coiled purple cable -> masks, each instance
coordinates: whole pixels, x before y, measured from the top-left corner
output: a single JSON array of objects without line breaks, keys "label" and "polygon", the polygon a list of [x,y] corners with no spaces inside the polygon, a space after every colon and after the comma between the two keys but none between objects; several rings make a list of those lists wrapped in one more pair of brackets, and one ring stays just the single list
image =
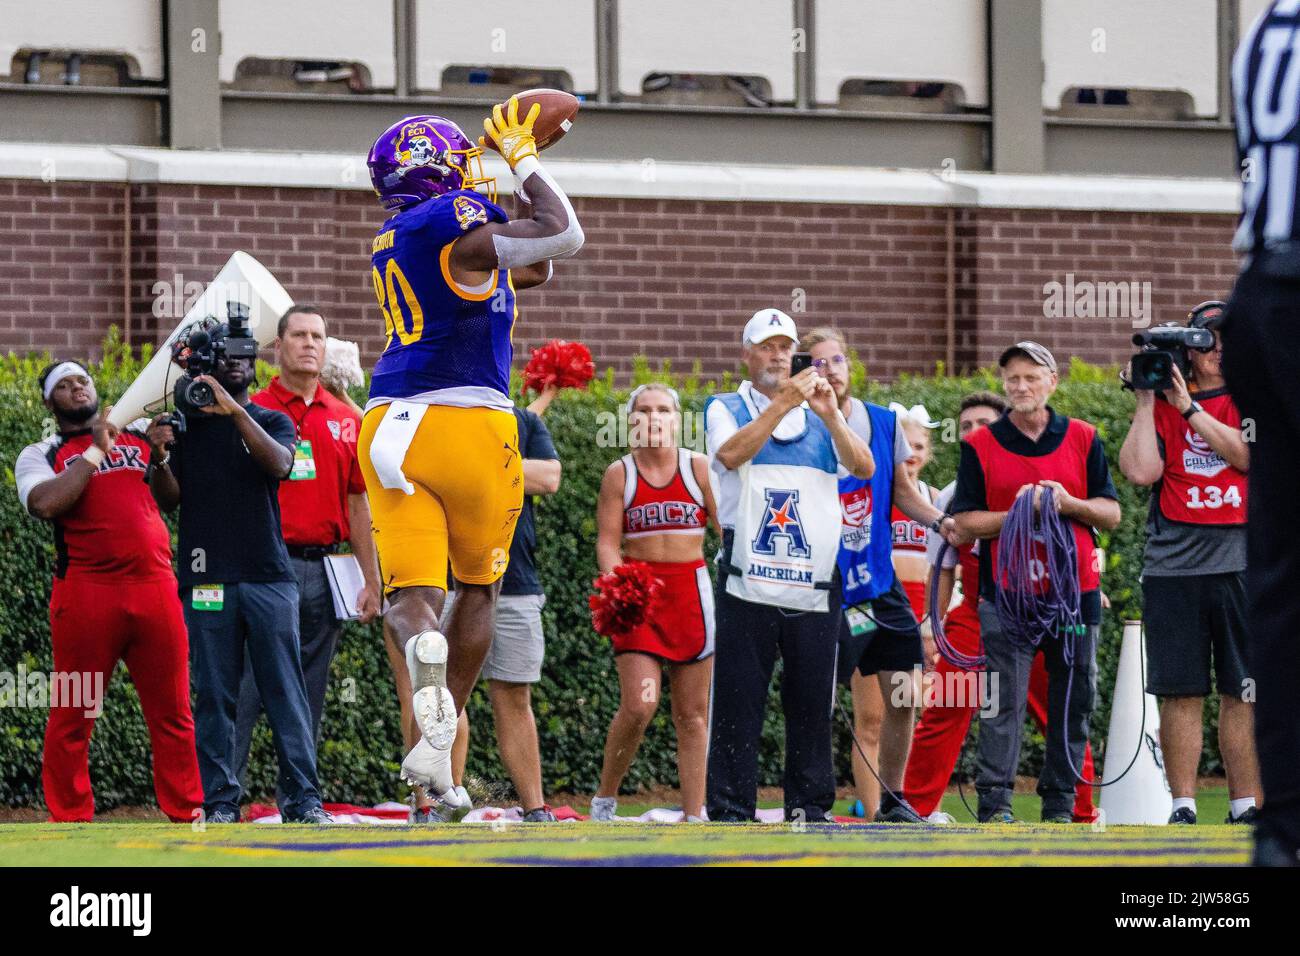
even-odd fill
[{"label": "coiled purple cable", "polygon": [[[1082,619],[1076,543],[1071,524],[1056,511],[1052,488],[1043,486],[1040,503],[1041,517],[1034,512],[1032,492],[1018,497],[1009,510],[1000,536],[996,572],[998,581],[996,611],[1004,631],[1031,646],[1038,647],[1045,635],[1060,635],[1067,677],[1064,711],[1069,714],[1078,639],[1086,634]],[[955,650],[943,632],[942,613],[938,612],[939,573],[948,544],[943,542],[934,566],[930,584],[930,620],[938,652],[953,666],[969,670],[985,667],[986,656],[973,657]],[[1119,783],[1134,766],[1142,748],[1142,738],[1124,771],[1111,781],[1085,780],[1070,754],[1068,726],[1061,733],[1067,763],[1076,780],[1098,788]],[[1034,554],[1036,520],[1038,524],[1047,561],[1038,561]],[[1142,702],[1142,727],[1147,722],[1145,693]],[[1142,681],[1145,686],[1144,661],[1138,656],[1143,669]],[[1047,576],[1043,585],[1043,570]]]},{"label": "coiled purple cable", "polygon": [[[1066,664],[1072,663],[1074,644],[1072,639],[1082,626],[1077,551],[1072,528],[1056,509],[1053,489],[1043,486],[1039,511],[1035,511],[1032,492],[1019,496],[1008,511],[998,541],[996,611],[1004,632],[1013,638],[1036,648],[1045,636],[1058,634],[1068,639],[1064,649]],[[1038,559],[1036,545],[1041,543],[1044,560]]]},{"label": "coiled purple cable", "polygon": [[[1055,506],[1053,489],[1043,485],[1038,512],[1033,506],[1034,491],[1019,496],[1009,509],[1000,535],[996,571],[998,583],[996,609],[1001,627],[1010,637],[1037,648],[1045,636],[1059,636],[1067,675],[1064,712],[1069,717],[1077,642],[1085,634],[1081,610],[1077,547],[1069,520],[1062,517]],[[1069,725],[1061,729],[1067,764],[1077,781],[1088,783],[1074,763],[1069,746]],[[1035,543],[1042,543],[1046,561],[1035,558]],[[1110,785],[1091,781],[1092,786]]]},{"label": "coiled purple cable", "polygon": [[[985,655],[967,655],[957,650],[946,637],[942,621],[946,609],[939,609],[940,574],[943,567],[943,559],[951,546],[945,540],[941,545],[930,575],[929,596],[929,617],[932,632],[938,652],[950,665],[966,671],[983,669],[985,662]],[[963,582],[963,587],[978,586],[978,582]]]}]

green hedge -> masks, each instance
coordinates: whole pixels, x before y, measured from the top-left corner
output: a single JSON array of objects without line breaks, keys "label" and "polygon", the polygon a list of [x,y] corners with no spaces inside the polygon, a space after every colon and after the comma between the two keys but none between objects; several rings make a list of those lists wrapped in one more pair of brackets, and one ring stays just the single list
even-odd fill
[{"label": "green hedge", "polygon": [[[538,566],[548,597],[543,615],[548,644],[544,676],[534,695],[546,791],[592,792],[598,779],[605,731],[618,703],[617,678],[608,642],[590,631],[586,599],[594,573],[594,504],[604,468],[621,450],[597,447],[597,436],[627,392],[614,387],[612,371],[587,391],[562,393],[545,417],[565,467],[561,492],[538,503]],[[47,610],[54,552],[50,530],[21,512],[14,490],[13,461],[22,447],[41,436],[47,415],[33,382],[46,357],[0,359],[0,450],[7,486],[0,499],[0,671],[47,670],[51,667]],[[396,775],[402,753],[395,695],[379,627],[348,624],[335,664],[326,707],[319,773],[326,799],[366,803],[402,796]],[[153,804],[148,739],[132,685],[119,667],[90,749],[98,808]],[[1105,737],[1122,619],[1140,613],[1138,585],[1147,492],[1125,484],[1115,468],[1125,518],[1119,530],[1103,537],[1109,559],[1104,583],[1113,605],[1099,653],[1101,695],[1094,721],[1094,744]],[[40,805],[40,756],[46,711],[11,706],[0,709],[0,805]],[[1115,387],[1113,371],[1074,363],[1054,402],[1061,411],[1097,423],[1113,467],[1133,409],[1132,397]],[[998,386],[987,372],[968,377],[905,377],[888,387],[869,382],[861,366],[856,367],[854,392],[876,402],[923,403],[936,418],[953,417],[960,396],[973,389]],[[661,706],[625,785],[628,790],[655,784],[678,784],[669,707]],[[504,799],[508,794],[485,692],[479,689],[468,706],[474,731],[468,772],[479,781],[493,781],[490,797]],[[110,336],[103,361],[90,366],[104,399],[120,394],[142,363]],[[782,722],[774,686],[761,752],[762,783],[780,784]],[[274,755],[264,722],[254,738],[249,795],[264,799],[274,790]],[[955,473],[958,446],[936,431],[935,456],[924,477],[934,485],[945,485]],[[688,414],[701,412],[706,395],[733,383],[702,383],[697,376],[674,376]],[[836,722],[836,751],[840,780],[849,780],[849,739],[840,721]],[[1033,774],[1041,764],[1042,738],[1030,733],[1021,770]],[[1219,767],[1215,734],[1207,734],[1206,771]],[[640,366],[633,377],[637,382],[672,374]]]}]

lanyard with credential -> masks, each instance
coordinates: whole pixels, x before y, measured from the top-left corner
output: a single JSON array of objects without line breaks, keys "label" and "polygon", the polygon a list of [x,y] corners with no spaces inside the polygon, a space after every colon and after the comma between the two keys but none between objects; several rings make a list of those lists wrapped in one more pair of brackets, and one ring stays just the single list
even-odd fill
[{"label": "lanyard with credential", "polygon": [[285,412],[294,424],[296,437],[292,470],[289,477],[290,481],[311,480],[316,479],[316,470],[311,440],[302,438],[302,426],[311,406],[306,404],[305,411],[301,417],[295,417],[288,403],[284,402],[279,396],[272,394],[277,403],[281,405]]}]

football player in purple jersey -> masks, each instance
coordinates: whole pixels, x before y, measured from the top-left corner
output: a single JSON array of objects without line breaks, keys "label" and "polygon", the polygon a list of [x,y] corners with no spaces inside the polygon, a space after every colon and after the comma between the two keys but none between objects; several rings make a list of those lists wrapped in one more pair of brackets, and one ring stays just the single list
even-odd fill
[{"label": "football player in purple jersey", "polygon": [[[476,681],[492,639],[495,604],[523,494],[522,468],[509,388],[516,291],[548,280],[553,259],[573,256],[585,238],[567,196],[539,162],[533,128],[540,104],[521,119],[515,97],[485,121],[485,130],[514,173],[522,216],[512,220],[495,201],[494,181],[482,173],[481,152],[455,123],[437,116],[410,116],[381,133],[367,157],[372,181],[383,206],[393,212],[373,240],[371,277],[385,324],[387,344],[374,370],[359,443],[385,592],[391,603],[387,628],[402,646],[411,681],[412,707],[422,736],[402,763],[402,777],[440,801],[442,818],[468,808],[468,795],[452,783],[451,754],[458,717]],[[442,621],[449,562],[458,584],[454,611]]]}]

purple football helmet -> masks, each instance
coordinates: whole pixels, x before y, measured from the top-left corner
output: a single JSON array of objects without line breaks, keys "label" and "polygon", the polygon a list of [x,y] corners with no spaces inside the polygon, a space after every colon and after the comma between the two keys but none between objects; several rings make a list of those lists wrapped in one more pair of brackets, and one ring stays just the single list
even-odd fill
[{"label": "purple football helmet", "polygon": [[481,158],[483,150],[469,140],[457,124],[443,117],[428,115],[409,116],[394,124],[382,133],[371,148],[367,161],[374,189],[385,209],[395,210],[454,191],[486,185],[486,195],[494,202],[496,198],[495,179],[484,175]]}]

